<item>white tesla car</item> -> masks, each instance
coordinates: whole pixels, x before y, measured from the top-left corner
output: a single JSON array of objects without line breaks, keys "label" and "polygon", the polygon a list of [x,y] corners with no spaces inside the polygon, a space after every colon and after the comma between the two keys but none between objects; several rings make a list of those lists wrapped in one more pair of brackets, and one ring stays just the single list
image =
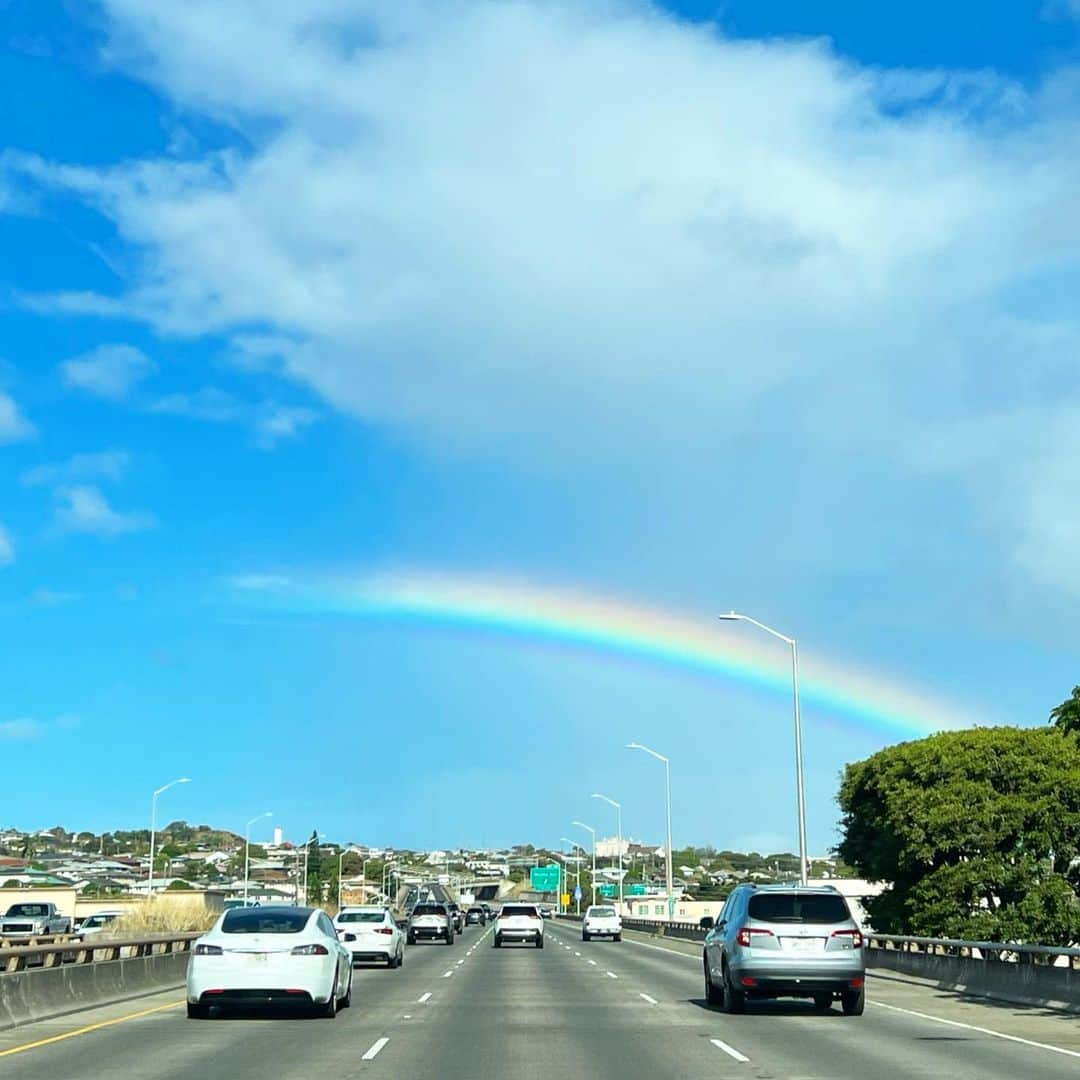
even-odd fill
[{"label": "white tesla car", "polygon": [[187,972],[187,1017],[204,1020],[212,1007],[288,1004],[312,1007],[321,1015],[332,1019],[339,1008],[351,1004],[352,978],[352,958],[348,941],[340,942],[327,913],[317,909],[287,906],[233,908],[221,916],[210,931],[195,941]]},{"label": "white tesla car", "polygon": [[405,936],[387,907],[374,905],[344,906],[335,918],[334,923],[339,938],[350,952],[354,963],[366,961],[385,961],[388,967],[397,968],[403,965],[405,946]]}]

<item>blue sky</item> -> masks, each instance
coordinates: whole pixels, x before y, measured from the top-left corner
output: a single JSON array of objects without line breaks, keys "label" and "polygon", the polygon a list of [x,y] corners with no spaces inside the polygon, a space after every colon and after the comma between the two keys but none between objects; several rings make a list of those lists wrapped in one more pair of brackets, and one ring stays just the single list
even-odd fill
[{"label": "blue sky", "polygon": [[[659,840],[662,805],[654,763],[619,748],[633,738],[672,754],[676,840],[776,850],[794,846],[788,702],[784,698],[612,660],[421,628],[268,611],[228,583],[249,575],[360,579],[389,570],[500,577],[609,595],[692,615],[740,607],[799,636],[808,653],[886,677],[996,722],[1038,724],[1078,679],[1080,388],[1078,381],[1080,10],[1066,2],[876,8],[861,3],[440,3],[274,4],[201,0],[171,14],[135,1],[5,0],[0,10],[0,398],[0,748],[30,765],[3,785],[0,824],[101,828],[144,823],[152,789],[181,773],[195,782],[169,792],[162,814],[235,827],[267,808],[288,835],[414,845],[557,843],[575,817],[609,826],[591,790],[623,799],[625,832]],[[872,722],[805,712],[811,846],[834,844],[838,770],[888,741]]]}]

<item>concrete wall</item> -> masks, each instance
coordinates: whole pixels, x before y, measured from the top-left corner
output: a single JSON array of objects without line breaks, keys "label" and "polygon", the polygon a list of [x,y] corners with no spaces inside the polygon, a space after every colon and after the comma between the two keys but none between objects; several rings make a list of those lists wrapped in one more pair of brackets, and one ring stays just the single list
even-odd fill
[{"label": "concrete wall", "polygon": [[932,955],[871,947],[867,949],[866,961],[869,968],[900,973],[933,982],[940,988],[958,991],[969,995],[1024,1004],[1080,1011],[1080,972],[1069,968],[1025,963],[1005,963],[965,957]]},{"label": "concrete wall", "polygon": [[106,1004],[125,1000],[184,985],[188,959],[187,952],[147,957],[34,969],[21,972],[0,974],[0,1029],[18,1026]]}]

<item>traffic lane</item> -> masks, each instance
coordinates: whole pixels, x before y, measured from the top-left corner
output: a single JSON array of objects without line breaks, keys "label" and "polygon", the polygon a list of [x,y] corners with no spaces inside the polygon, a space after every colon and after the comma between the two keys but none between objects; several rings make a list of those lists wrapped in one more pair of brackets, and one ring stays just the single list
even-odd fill
[{"label": "traffic lane", "polygon": [[862,1018],[844,1017],[837,1006],[828,1014],[817,1014],[808,1003],[790,1000],[750,1004],[744,1016],[727,1016],[705,1005],[701,957],[636,942],[582,942],[563,931],[558,934],[585,965],[611,971],[658,1000],[661,1006],[673,1006],[670,1023],[695,1028],[701,1021],[689,1013],[706,1014],[718,1037],[778,1076],[863,1077],[870,1071],[876,1076],[985,1078],[1022,1076],[1040,1080],[1080,1074],[1080,1057],[1072,1056],[1060,1042],[1034,1046],[998,1037],[954,1021],[947,1024],[929,1016],[934,1000],[929,998],[922,1010],[913,1010],[886,1000],[890,991],[880,995],[878,982],[872,982],[867,1012]]},{"label": "traffic lane", "polygon": [[[359,968],[354,970],[353,1007],[340,1013],[335,1022],[310,1018],[299,1012],[246,1011],[204,1021],[187,1020],[181,990],[73,1015],[60,1022],[39,1023],[5,1033],[4,1049],[31,1048],[0,1058],[0,1070],[6,1080],[74,1080],[106,1068],[116,1080],[160,1080],[195,1076],[260,1075],[310,1077],[312,1060],[323,1061],[328,1048],[346,1064],[360,1057],[364,1048],[420,1007],[417,1000],[440,982],[443,972],[473,946],[467,936],[457,938],[454,946],[420,945],[407,948],[403,969]],[[172,1006],[150,1013],[146,1009],[170,1002]],[[69,1037],[37,1046],[44,1038]]]},{"label": "traffic lane", "polygon": [[704,1033],[672,1032],[664,1015],[629,985],[586,965],[550,937],[541,951],[530,946],[487,947],[475,955],[480,963],[467,965],[446,995],[425,1015],[422,1028],[406,1029],[387,1045],[376,1062],[387,1076],[436,1076],[453,1080],[484,1076],[514,1076],[516,1080],[549,1080],[553,1073],[563,1080],[654,1080],[658,1077],[706,1075],[722,1080],[747,1076],[744,1066],[709,1042]]}]

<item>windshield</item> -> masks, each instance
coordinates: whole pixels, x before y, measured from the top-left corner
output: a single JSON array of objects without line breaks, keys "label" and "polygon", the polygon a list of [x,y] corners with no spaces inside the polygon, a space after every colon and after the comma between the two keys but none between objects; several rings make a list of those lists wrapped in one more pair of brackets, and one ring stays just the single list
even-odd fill
[{"label": "windshield", "polygon": [[7,913],[10,916],[32,917],[45,916],[49,914],[48,909],[45,905],[39,904],[18,904],[12,906]]},{"label": "windshield", "polygon": [[501,913],[502,918],[518,916],[531,917],[538,917],[538,910],[533,906],[516,905],[512,906],[503,906]]},{"label": "windshield", "polygon": [[293,934],[300,933],[308,923],[310,912],[304,910],[288,911],[274,911],[267,909],[248,908],[229,911],[225,916],[221,928],[222,932],[230,934]]},{"label": "windshield", "polygon": [[371,912],[365,911],[358,912],[354,911],[344,911],[338,915],[337,920],[338,924],[353,923],[382,923],[385,917],[383,911],[375,911]]},{"label": "windshield", "polygon": [[748,913],[751,919],[769,922],[833,924],[849,921],[851,917],[844,899],[838,895],[812,895],[793,893],[765,893],[752,896],[749,902]]},{"label": "windshield", "polygon": [[445,916],[447,913],[445,908],[440,905],[430,904],[424,904],[416,906],[413,910],[413,916],[428,915],[432,915]]}]

